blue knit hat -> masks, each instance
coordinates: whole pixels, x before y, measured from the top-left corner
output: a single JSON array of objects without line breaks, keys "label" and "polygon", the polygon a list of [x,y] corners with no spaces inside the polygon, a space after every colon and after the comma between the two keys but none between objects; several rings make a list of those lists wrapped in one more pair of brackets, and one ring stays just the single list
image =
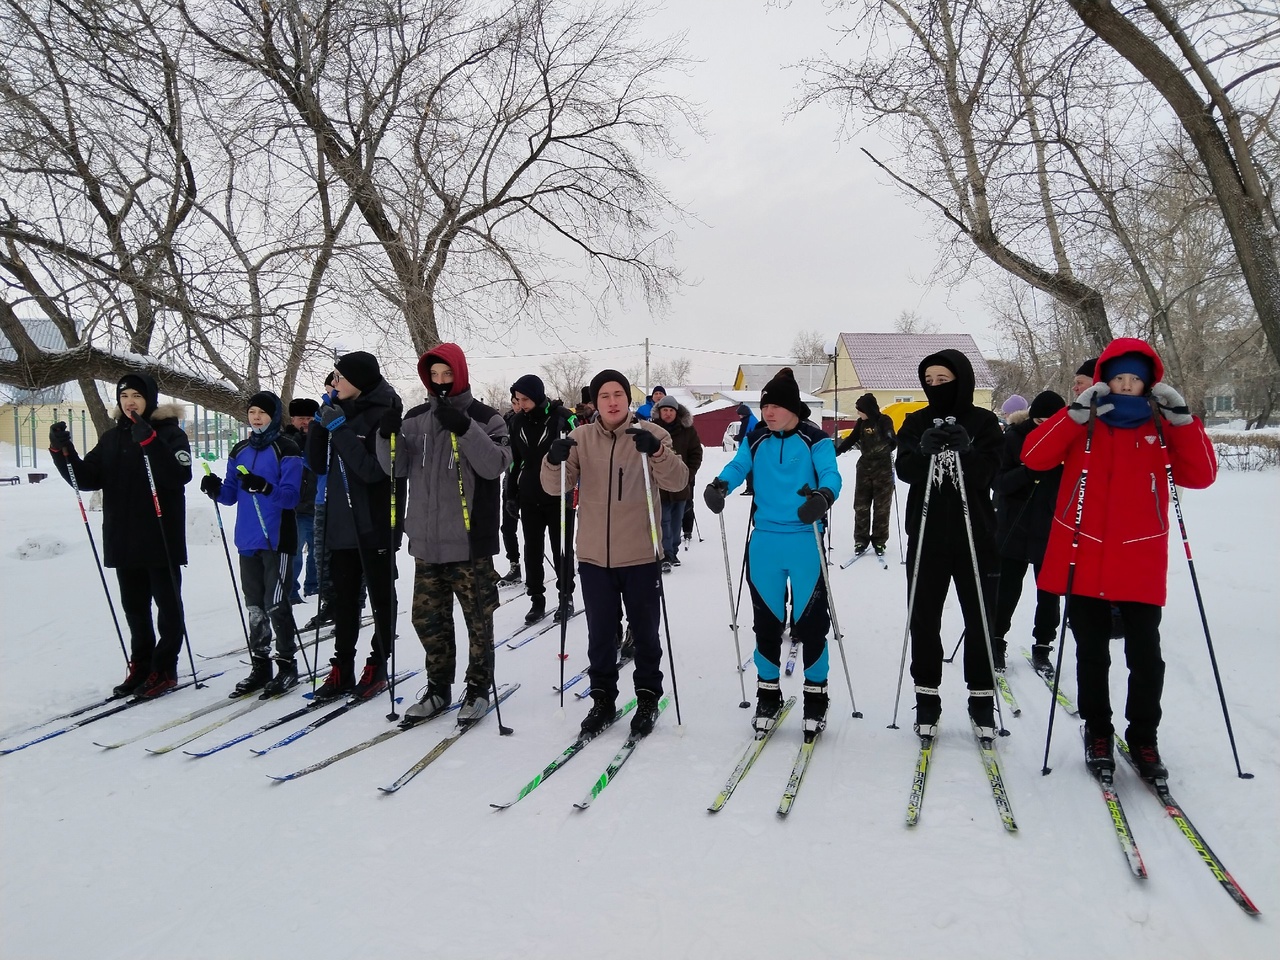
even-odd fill
[{"label": "blue knit hat", "polygon": [[1108,360],[1103,365],[1100,380],[1105,383],[1122,374],[1132,374],[1142,380],[1143,384],[1149,386],[1154,382],[1154,371],[1150,358],[1138,353],[1130,352]]}]

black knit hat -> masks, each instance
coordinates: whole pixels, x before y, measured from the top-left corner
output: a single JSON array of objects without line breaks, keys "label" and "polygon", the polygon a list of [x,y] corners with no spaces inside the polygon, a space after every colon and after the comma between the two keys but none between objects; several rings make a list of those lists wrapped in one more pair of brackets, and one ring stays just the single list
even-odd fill
[{"label": "black knit hat", "polygon": [[800,391],[792,370],[788,367],[784,367],[766,385],[761,394],[760,402],[762,407],[767,404],[779,406],[793,413],[802,420],[808,419],[811,409],[800,400]]},{"label": "black knit hat", "polygon": [[310,398],[297,398],[290,401],[288,408],[288,415],[291,417],[314,417],[319,410],[319,406],[318,402]]},{"label": "black knit hat", "polygon": [[158,405],[158,390],[153,378],[146,374],[138,374],[130,373],[121,377],[116,386],[116,400],[119,405],[120,395],[126,389],[133,389],[145,398],[143,418],[149,418]]},{"label": "black knit hat", "polygon": [[593,398],[590,387],[585,386],[581,388],[581,402],[585,404],[589,403],[593,403]]},{"label": "black knit hat", "polygon": [[597,400],[600,391],[605,384],[613,382],[620,383],[630,402],[631,392],[631,386],[628,379],[621,372],[611,369],[605,369],[596,374],[592,379],[590,385],[590,401],[598,406]]},{"label": "black knit hat", "polygon": [[1097,357],[1088,359],[1082,363],[1075,373],[1076,376],[1084,376],[1092,378],[1095,376]]},{"label": "black knit hat", "polygon": [[866,414],[869,418],[879,415],[880,411],[877,401],[873,393],[868,392],[859,397],[855,403],[855,409]]},{"label": "black knit hat", "polygon": [[250,396],[245,408],[256,407],[274,418],[280,411],[280,401],[273,393],[266,391],[260,391]]},{"label": "black knit hat", "polygon": [[1053,391],[1044,391],[1039,394],[1031,401],[1028,411],[1028,417],[1032,419],[1043,419],[1049,417],[1066,406],[1065,399]]},{"label": "black knit hat", "polygon": [[528,398],[537,406],[541,406],[546,401],[545,387],[542,379],[533,374],[524,374],[513,383],[511,388],[513,396],[518,393]]},{"label": "black knit hat", "polygon": [[383,381],[377,360],[372,354],[362,351],[356,351],[339,358],[335,363],[335,368],[343,377],[362,392],[366,392],[375,388]]}]

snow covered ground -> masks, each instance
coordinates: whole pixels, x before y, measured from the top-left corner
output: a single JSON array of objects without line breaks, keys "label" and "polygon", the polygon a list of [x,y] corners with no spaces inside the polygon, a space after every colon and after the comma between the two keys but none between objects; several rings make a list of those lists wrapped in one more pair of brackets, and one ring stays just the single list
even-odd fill
[{"label": "snow covered ground", "polygon": [[[1002,831],[964,715],[964,691],[958,663],[945,675],[943,724],[919,827],[902,825],[916,751],[908,692],[890,730],[906,603],[895,535],[888,573],[867,559],[832,575],[861,720],[851,719],[838,657],[833,653],[831,721],[788,820],[774,815],[800,733],[791,718],[721,814],[706,812],[748,735],[748,711],[740,710],[718,524],[706,510],[683,566],[666,580],[684,729],[672,710],[588,812],[573,809],[624,737],[617,727],[511,810],[492,811],[567,744],[587,706],[571,697],[558,714],[556,631],[495,660],[499,682],[523,684],[502,712],[516,734],[500,739],[491,717],[394,797],[377,792],[435,744],[449,727],[440,720],[293,783],[269,780],[387,728],[385,703],[360,709],[263,758],[250,753],[266,736],[204,759],[144,753],[180,730],[105,752],[91,741],[121,739],[222,697],[246,668],[233,656],[202,666],[224,677],[0,759],[0,956],[30,958],[648,957],[1247,958],[1276,957],[1280,893],[1276,571],[1280,568],[1280,474],[1224,474],[1210,491],[1186,491],[1183,502],[1242,761],[1256,779],[1236,778],[1181,544],[1174,535],[1164,635],[1168,670],[1162,743],[1175,795],[1264,915],[1251,920],[1229,899],[1149,793],[1124,769],[1118,784],[1151,879],[1131,878],[1096,787],[1084,771],[1076,725],[1058,713],[1049,778],[1040,775],[1049,693],[1017,656],[1008,677],[1024,709],[999,747],[1019,833]],[[72,491],[54,477],[40,486],[0,487],[0,734],[9,735],[103,693],[123,675],[122,660]],[[211,504],[193,486],[188,500],[191,559],[184,590],[193,645],[205,655],[233,648],[241,634]],[[836,507],[835,560],[851,552],[853,459],[841,458],[848,491]],[[725,514],[736,586],[749,499],[733,495]],[[400,667],[421,665],[420,649],[405,615],[398,648]],[[196,744],[226,738],[286,709],[274,703]],[[569,626],[570,672],[586,664],[583,618]],[[526,609],[520,596],[496,613],[498,635],[514,631]],[[1029,635],[1030,609],[1016,617],[1013,643]],[[728,455],[708,449],[703,483]],[[1122,703],[1124,670],[1114,670],[1113,688]],[[409,557],[402,556],[401,590],[408,592]],[[958,611],[949,607],[947,628],[958,637]]]}]

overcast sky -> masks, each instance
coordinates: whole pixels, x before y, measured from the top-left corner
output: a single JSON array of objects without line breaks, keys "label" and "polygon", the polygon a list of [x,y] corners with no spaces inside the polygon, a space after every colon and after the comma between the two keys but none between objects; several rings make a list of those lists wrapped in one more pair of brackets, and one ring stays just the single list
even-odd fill
[{"label": "overcast sky", "polygon": [[[799,72],[787,66],[837,44],[819,3],[805,1],[789,9],[767,8],[761,0],[695,0],[672,4],[651,23],[655,35],[687,33],[687,55],[696,62],[689,75],[672,77],[674,88],[702,108],[706,139],[686,137],[685,158],[655,168],[672,195],[698,218],[680,229],[676,255],[691,285],[676,296],[665,315],[652,317],[641,301],[613,311],[608,332],[594,329],[587,312],[566,321],[578,329],[571,342],[581,349],[617,347],[594,355],[605,365],[625,369],[643,360],[642,339],[687,348],[695,382],[731,381],[739,360],[785,358],[798,329],[817,329],[830,339],[839,331],[888,331],[904,308],[939,323],[942,332],[969,332],[988,354],[994,345],[974,282],[951,288],[925,285],[939,257],[931,225],[857,148],[863,144],[883,158],[889,153],[874,136],[863,133],[851,142],[840,141],[838,114],[828,108],[811,108],[799,117],[787,117],[798,90]],[[563,346],[525,330],[503,345],[464,342],[475,383],[508,382],[544,363]],[[654,363],[679,352],[654,346]]]}]

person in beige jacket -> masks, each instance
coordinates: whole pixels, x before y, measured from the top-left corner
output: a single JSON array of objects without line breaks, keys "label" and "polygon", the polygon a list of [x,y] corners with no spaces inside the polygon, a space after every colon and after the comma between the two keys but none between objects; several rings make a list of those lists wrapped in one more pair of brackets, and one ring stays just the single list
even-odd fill
[{"label": "person in beige jacket", "polygon": [[614,720],[618,693],[617,636],[621,610],[624,606],[635,644],[634,682],[638,704],[630,727],[634,736],[648,735],[656,721],[663,680],[659,634],[661,603],[660,545],[655,542],[654,525],[660,513],[658,490],[679,491],[688,483],[688,469],[672,448],[670,435],[657,425],[636,420],[630,409],[630,384],[625,376],[616,370],[603,370],[592,379],[590,389],[599,417],[553,442],[541,466],[541,483],[546,493],[559,495],[563,476],[564,490],[578,484],[577,555],[588,630],[588,654],[593,706],[580,727],[584,735],[595,736]]}]

